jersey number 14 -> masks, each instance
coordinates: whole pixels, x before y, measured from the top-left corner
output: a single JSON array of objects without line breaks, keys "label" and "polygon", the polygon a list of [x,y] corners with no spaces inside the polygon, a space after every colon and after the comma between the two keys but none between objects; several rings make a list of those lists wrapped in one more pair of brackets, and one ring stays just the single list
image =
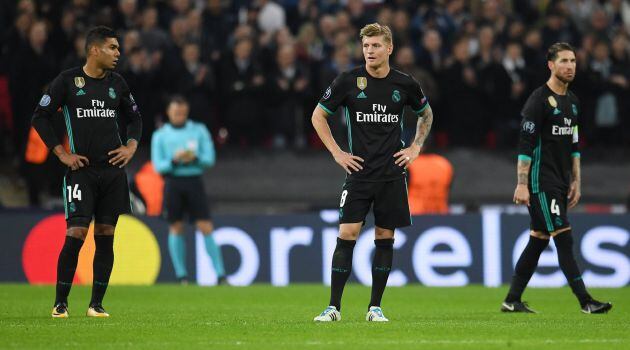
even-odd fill
[{"label": "jersey number 14", "polygon": [[75,187],[69,186],[66,187],[68,194],[67,196],[69,204],[71,201],[72,203],[73,198],[79,201],[81,201],[82,196],[81,191],[78,187],[78,183],[73,186]]}]

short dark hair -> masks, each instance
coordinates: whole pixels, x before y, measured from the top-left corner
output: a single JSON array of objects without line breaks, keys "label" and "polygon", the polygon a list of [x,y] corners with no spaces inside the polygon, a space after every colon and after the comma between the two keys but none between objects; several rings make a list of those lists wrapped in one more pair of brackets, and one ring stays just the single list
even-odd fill
[{"label": "short dark hair", "polygon": [[565,42],[559,42],[550,46],[547,52],[547,61],[554,61],[557,59],[559,51],[570,51],[574,53],[575,55],[575,49],[569,44]]},{"label": "short dark hair", "polygon": [[89,30],[89,31],[86,37],[85,48],[86,54],[89,53],[89,49],[92,45],[99,44],[103,43],[106,39],[111,38],[117,38],[116,34],[111,28],[104,26],[98,26]]},{"label": "short dark hair", "polygon": [[168,101],[168,105],[173,104],[171,103],[179,104],[183,104],[187,105],[189,104],[187,99],[183,96],[178,94],[170,97]]}]

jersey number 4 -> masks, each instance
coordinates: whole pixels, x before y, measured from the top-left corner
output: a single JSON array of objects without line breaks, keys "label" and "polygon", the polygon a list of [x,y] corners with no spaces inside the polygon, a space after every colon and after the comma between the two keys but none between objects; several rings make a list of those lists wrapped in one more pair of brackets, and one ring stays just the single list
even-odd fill
[{"label": "jersey number 4", "polygon": [[74,189],[71,185],[66,187],[68,193],[67,198],[69,203],[72,202],[73,198],[77,200],[77,201],[81,201],[82,196],[81,191],[78,187],[78,184],[74,184]]},{"label": "jersey number 4", "polygon": [[555,214],[556,216],[560,216],[560,209],[557,203],[556,204],[556,199],[552,199],[551,204],[551,213]]}]

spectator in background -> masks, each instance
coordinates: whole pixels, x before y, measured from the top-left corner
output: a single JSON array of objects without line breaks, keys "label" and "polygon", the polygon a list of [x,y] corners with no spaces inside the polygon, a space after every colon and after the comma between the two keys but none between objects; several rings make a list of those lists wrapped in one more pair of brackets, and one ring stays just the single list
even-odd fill
[{"label": "spectator in background", "polygon": [[160,99],[156,99],[154,90],[158,84],[156,75],[158,74],[154,65],[145,49],[138,46],[131,45],[131,49],[126,49],[126,43],[125,48],[127,59],[121,70],[122,75],[126,78],[127,83],[134,93],[134,97],[138,105],[142,106],[143,112],[142,134],[147,136],[146,139],[152,134],[156,124],[154,120],[163,107],[160,103]]},{"label": "spectator in background", "polygon": [[235,43],[232,54],[225,59],[220,70],[220,88],[222,108],[222,117],[229,134],[229,142],[240,146],[257,145],[262,141],[261,133],[264,117],[261,113],[262,108],[262,94],[264,90],[265,79],[259,66],[253,55],[253,42],[248,39],[241,39]]},{"label": "spectator in background", "polygon": [[140,40],[144,48],[146,48],[150,54],[161,52],[167,48],[169,40],[167,33],[158,26],[158,10],[154,7],[147,7],[142,14],[141,21]]},{"label": "spectator in background", "polygon": [[15,142],[15,149],[23,153],[27,134],[30,127],[30,117],[34,107],[40,98],[44,87],[55,76],[56,66],[55,55],[47,44],[48,38],[48,30],[44,21],[37,21],[30,27],[28,37],[28,45],[22,47],[13,58],[10,71],[10,85],[13,102]]},{"label": "spectator in background", "polygon": [[419,51],[420,51],[418,62],[420,66],[429,71],[432,75],[436,76],[442,71],[445,58],[442,48],[442,41],[439,32],[435,30],[427,30],[424,34],[422,40],[422,46]]},{"label": "spectator in background", "polygon": [[[432,106],[438,104],[439,100],[439,89],[436,82],[427,71],[415,65],[415,59],[413,49],[409,46],[404,46],[397,49],[394,59],[394,67],[405,73],[410,75],[419,82],[422,87],[424,95],[427,97]],[[410,144],[413,140],[415,134],[417,121],[417,116],[409,106],[405,106],[404,113],[402,141],[406,144]]]},{"label": "spectator in background", "polygon": [[186,266],[186,246],[184,236],[184,218],[187,213],[190,220],[195,222],[196,228],[203,234],[207,252],[211,259],[216,273],[218,284],[225,284],[225,272],[221,250],[216,244],[212,236],[213,224],[210,218],[210,212],[201,175],[205,168],[213,166],[215,161],[215,152],[211,137],[207,129],[203,124],[194,122],[188,119],[189,108],[186,100],[179,96],[174,96],[169,102],[167,112],[169,121],[153,135],[151,143],[151,159],[156,171],[164,176],[165,180],[164,192],[164,212],[169,224],[168,246],[177,279],[183,284],[187,284],[189,278]]},{"label": "spectator in background", "polygon": [[137,9],[137,0],[119,0],[117,10],[114,14],[114,29],[121,31],[126,31],[137,28],[139,20],[139,15]]},{"label": "spectator in background", "polygon": [[259,9],[257,21],[258,27],[264,35],[269,35],[278,30],[286,26],[285,9],[272,0],[255,0],[253,5]]},{"label": "spectator in background", "polygon": [[509,86],[505,86],[507,95],[505,96],[501,106],[495,127],[498,133],[498,145],[508,147],[513,146],[520,126],[520,112],[519,108],[524,104],[527,96],[526,92],[531,90],[532,85],[529,81],[530,72],[526,68],[525,60],[522,54],[522,50],[521,45],[517,42],[509,42],[506,47],[506,51],[502,61],[502,67],[508,79]]},{"label": "spectator in background", "polygon": [[195,43],[188,43],[183,46],[182,55],[183,65],[176,76],[177,80],[173,81],[175,89],[174,90],[187,96],[189,102],[191,114],[206,126],[213,125],[212,105],[215,88],[215,77],[211,67],[205,64],[200,61],[200,47]]},{"label": "spectator in background", "polygon": [[304,135],[306,130],[304,108],[307,96],[310,92],[310,78],[306,69],[296,61],[295,47],[290,44],[285,44],[277,49],[275,69],[268,79],[271,89],[272,103],[269,123],[272,129],[273,143],[274,148],[285,148],[288,144],[292,144],[297,148],[303,148],[306,144]]},{"label": "spectator in background", "polygon": [[477,146],[482,144],[487,130],[487,122],[484,118],[482,100],[482,96],[479,89],[479,77],[472,64],[469,52],[469,43],[467,38],[461,38],[455,42],[450,65],[445,69],[441,83],[442,91],[441,95],[450,101],[457,101],[457,103],[451,103],[446,106],[447,115],[449,119],[445,121],[451,144],[457,146]]},{"label": "spectator in background", "polygon": [[52,44],[52,49],[54,50],[56,58],[61,62],[68,54],[68,53],[73,51],[74,47],[74,40],[78,34],[84,30],[84,28],[78,29],[76,23],[76,16],[72,8],[67,8],[63,10],[60,25],[56,27],[51,31],[50,40]]},{"label": "spectator in background", "polygon": [[235,17],[221,5],[221,0],[207,0],[207,5],[202,14],[202,26],[201,41],[202,57],[206,60],[210,60],[217,63],[221,57],[221,52],[227,45],[227,40],[235,25]]},{"label": "spectator in background", "polygon": [[300,28],[296,40],[296,53],[298,60],[315,65],[319,63],[324,59],[323,46],[321,39],[317,35],[317,30],[315,25],[311,22],[305,22]]},{"label": "spectator in background", "polygon": [[63,60],[62,66],[62,70],[70,69],[70,68],[83,65],[86,59],[85,44],[86,38],[84,33],[80,33],[75,37],[74,42],[74,50],[68,53]]},{"label": "spectator in background", "polygon": [[628,90],[629,86],[626,74],[621,66],[615,66],[610,57],[610,49],[606,42],[601,41],[595,44],[592,61],[590,62],[589,71],[590,85],[595,97],[594,106],[595,106],[594,119],[597,135],[595,135],[597,144],[615,144],[619,143],[623,131],[619,128],[622,116],[621,112],[624,99],[628,99]]}]

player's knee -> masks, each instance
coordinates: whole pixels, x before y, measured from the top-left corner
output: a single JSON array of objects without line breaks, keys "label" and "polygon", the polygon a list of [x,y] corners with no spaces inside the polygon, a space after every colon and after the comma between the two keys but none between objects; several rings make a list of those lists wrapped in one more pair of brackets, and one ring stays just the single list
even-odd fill
[{"label": "player's knee", "polygon": [[382,228],[377,226],[375,229],[375,239],[378,240],[386,239],[390,239],[394,238],[394,231],[390,229],[388,229]]},{"label": "player's knee", "polygon": [[114,226],[107,224],[96,224],[95,222],[94,229],[94,235],[105,235],[110,236],[114,235],[115,230],[115,226]]},{"label": "player's knee", "polygon": [[88,231],[88,227],[83,227],[75,226],[73,227],[68,227],[66,231],[66,235],[72,237],[85,241]]},{"label": "player's knee", "polygon": [[203,233],[204,235],[208,235],[211,234],[214,228],[212,222],[207,220],[201,220],[203,221],[198,221],[196,224],[197,229]]},{"label": "player's knee", "polygon": [[175,221],[177,222],[173,222],[169,225],[169,229],[170,233],[175,235],[179,235],[183,234],[184,230],[184,225],[182,221]]},{"label": "player's knee", "polygon": [[339,238],[340,238],[344,240],[357,240],[359,233],[359,232],[353,230],[345,229],[341,229],[339,233]]},{"label": "player's knee", "polygon": [[565,230],[561,232],[554,235],[553,237],[555,245],[559,248],[564,247],[569,247],[569,248],[573,246],[573,238],[570,230]]},{"label": "player's knee", "polygon": [[530,236],[536,238],[549,241],[550,238],[549,235],[540,231],[536,231],[532,230],[531,232],[530,230]]}]

